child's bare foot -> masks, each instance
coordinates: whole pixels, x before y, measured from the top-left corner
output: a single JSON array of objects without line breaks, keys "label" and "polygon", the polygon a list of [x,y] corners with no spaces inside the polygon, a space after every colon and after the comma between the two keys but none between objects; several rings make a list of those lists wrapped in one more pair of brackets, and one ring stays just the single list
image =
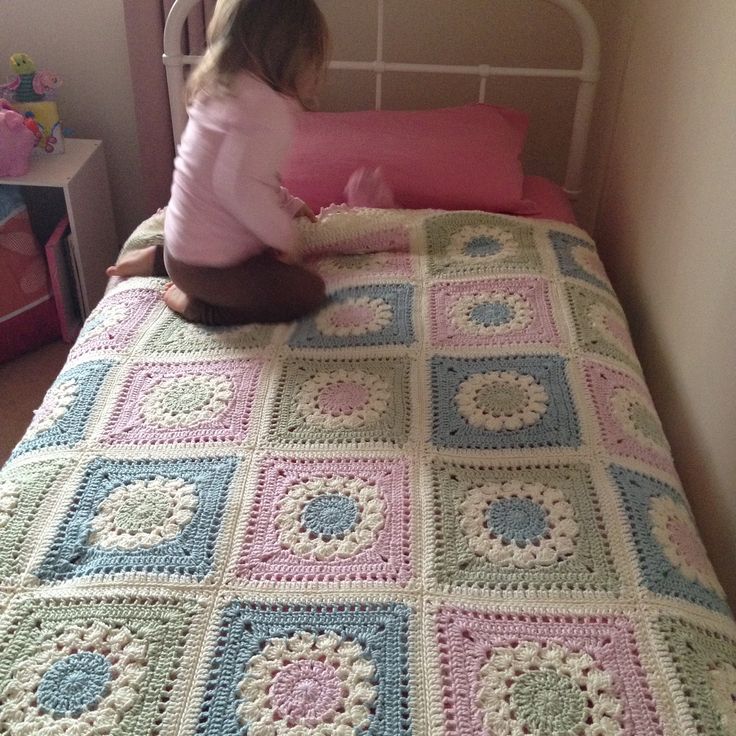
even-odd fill
[{"label": "child's bare foot", "polygon": [[187,318],[190,305],[190,300],[187,294],[179,289],[176,285],[170,283],[166,285],[163,297],[165,303],[171,310]]},{"label": "child's bare foot", "polygon": [[123,257],[120,262],[106,269],[106,273],[108,277],[116,276],[120,277],[141,276],[153,276],[157,246],[153,245],[130,252]]}]

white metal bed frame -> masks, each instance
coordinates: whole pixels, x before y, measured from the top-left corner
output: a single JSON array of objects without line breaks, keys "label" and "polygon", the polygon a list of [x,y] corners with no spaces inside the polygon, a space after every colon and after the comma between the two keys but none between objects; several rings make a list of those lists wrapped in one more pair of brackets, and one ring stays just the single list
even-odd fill
[{"label": "white metal bed frame", "polygon": [[[579,80],[578,91],[564,185],[564,190],[571,200],[576,200],[580,193],[588,137],[599,73],[600,45],[598,33],[593,19],[579,0],[542,0],[562,8],[573,19],[582,45],[583,59],[580,69],[556,69],[517,67],[494,67],[484,64],[472,66],[405,63],[392,63],[384,60],[384,0],[376,0],[378,12],[376,60],[372,62],[358,61],[331,61],[329,68],[338,70],[371,71],[376,75],[375,109],[382,108],[383,76],[385,72],[448,74],[480,77],[479,102],[485,102],[488,77],[570,78]],[[190,11],[202,0],[176,0],[168,15],[165,28],[163,61],[166,70],[174,138],[177,144],[186,123],[186,114],[184,103],[185,67],[195,65],[201,56],[182,54],[182,30]]]}]

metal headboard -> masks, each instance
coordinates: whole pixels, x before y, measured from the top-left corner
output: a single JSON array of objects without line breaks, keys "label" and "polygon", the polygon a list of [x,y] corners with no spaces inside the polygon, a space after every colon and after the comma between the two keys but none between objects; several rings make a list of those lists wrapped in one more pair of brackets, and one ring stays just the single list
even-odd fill
[{"label": "metal headboard", "polygon": [[[384,0],[376,0],[378,11],[376,61],[332,61],[328,68],[340,70],[373,71],[376,78],[375,109],[381,109],[383,93],[383,73],[394,72],[478,76],[480,80],[478,100],[485,103],[488,77],[521,77],[578,79],[579,84],[564,186],[567,195],[573,200],[580,195],[582,178],[589,130],[599,73],[600,45],[598,33],[592,17],[579,0],[541,0],[559,6],[573,19],[582,44],[583,60],[580,69],[556,69],[517,67],[495,67],[483,64],[474,66],[401,63],[384,61]],[[182,30],[190,12],[202,0],[176,0],[169,13],[165,26],[163,60],[166,70],[174,138],[177,144],[186,123],[186,113],[184,103],[185,67],[195,65],[201,56],[182,54]]]}]

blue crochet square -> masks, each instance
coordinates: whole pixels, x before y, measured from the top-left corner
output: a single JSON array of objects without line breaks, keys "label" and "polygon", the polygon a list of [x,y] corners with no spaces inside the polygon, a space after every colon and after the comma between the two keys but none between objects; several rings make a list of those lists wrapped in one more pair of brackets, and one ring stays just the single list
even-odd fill
[{"label": "blue crochet square", "polygon": [[34,414],[34,418],[25,434],[23,441],[16,447],[12,457],[34,450],[53,446],[62,447],[71,447],[84,438],[88,422],[100,388],[113,363],[108,361],[96,361],[82,364],[61,373],[49,389],[40,408]]},{"label": "blue crochet square", "polygon": [[626,468],[612,465],[609,472],[621,496],[636,550],[643,584],[654,593],[684,599],[730,615],[730,611],[724,600],[725,596],[712,568],[691,515],[678,492],[661,481]]},{"label": "blue crochet square", "polygon": [[415,342],[412,316],[413,288],[410,284],[381,284],[340,289],[331,294],[327,303],[314,315],[301,321],[297,326],[289,342],[291,347],[332,348],[385,345],[406,345]]},{"label": "blue crochet square", "polygon": [[241,736],[246,733],[286,733],[285,725],[299,733],[351,733],[378,736],[402,736],[412,733],[408,663],[409,609],[399,604],[343,603],[295,605],[282,603],[250,603],[235,601],[224,610],[196,734],[200,736]]},{"label": "blue crochet square", "polygon": [[553,355],[535,355],[476,359],[433,357],[431,364],[433,403],[432,439],[437,446],[472,449],[502,449],[544,447],[579,447],[580,432],[577,414],[566,375],[566,359]]},{"label": "blue crochet square", "polygon": [[37,575],[42,579],[54,580],[132,572],[182,574],[201,579],[211,570],[216,540],[225,509],[231,479],[237,463],[236,459],[227,457],[186,460],[113,460],[101,457],[90,463]]},{"label": "blue crochet square", "polygon": [[594,285],[607,291],[612,292],[605,270],[598,256],[595,246],[590,242],[566,233],[557,231],[550,231],[549,236],[558,261],[559,267],[563,275],[575,278]]}]

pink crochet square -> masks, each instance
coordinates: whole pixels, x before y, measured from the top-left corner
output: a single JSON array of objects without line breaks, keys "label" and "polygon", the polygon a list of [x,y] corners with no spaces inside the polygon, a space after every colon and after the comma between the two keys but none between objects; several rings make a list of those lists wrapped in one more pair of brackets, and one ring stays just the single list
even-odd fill
[{"label": "pink crochet square", "polygon": [[306,459],[270,457],[262,465],[235,574],[240,578],[278,582],[311,582],[368,581],[405,584],[412,576],[411,543],[412,516],[408,465],[405,461],[370,459]]},{"label": "pink crochet square", "polygon": [[240,442],[247,436],[254,397],[262,367],[258,360],[241,360],[174,363],[169,364],[147,363],[134,365],[119,393],[109,422],[103,434],[106,442],[131,444]]},{"label": "pink crochet square", "polygon": [[655,408],[645,386],[627,374],[594,361],[584,361],[585,383],[593,401],[604,445],[615,456],[635,459],[668,472],[674,472],[670,449]]},{"label": "pink crochet square", "polygon": [[638,653],[638,647],[631,622],[621,617],[586,617],[542,615],[504,615],[447,607],[437,611],[436,622],[442,683],[442,705],[447,733],[462,736],[489,734],[615,733],[624,736],[659,736],[662,732]]},{"label": "pink crochet square", "polygon": [[381,281],[389,280],[393,282],[412,280],[414,273],[414,267],[411,256],[404,252],[381,252],[352,255],[335,255],[309,260],[310,267],[317,271],[325,281],[329,293],[335,288],[349,284],[361,284],[365,283],[374,284]]},{"label": "pink crochet square", "polygon": [[128,347],[133,339],[140,334],[142,325],[156,306],[162,303],[159,291],[148,289],[129,289],[109,296],[95,308],[86,321],[70,353],[70,358],[76,358],[90,352],[118,352]]},{"label": "pink crochet square", "polygon": [[433,345],[441,347],[481,347],[529,344],[560,346],[560,336],[556,326],[550,299],[548,281],[533,277],[517,277],[468,281],[437,283],[430,287],[431,336]]}]

